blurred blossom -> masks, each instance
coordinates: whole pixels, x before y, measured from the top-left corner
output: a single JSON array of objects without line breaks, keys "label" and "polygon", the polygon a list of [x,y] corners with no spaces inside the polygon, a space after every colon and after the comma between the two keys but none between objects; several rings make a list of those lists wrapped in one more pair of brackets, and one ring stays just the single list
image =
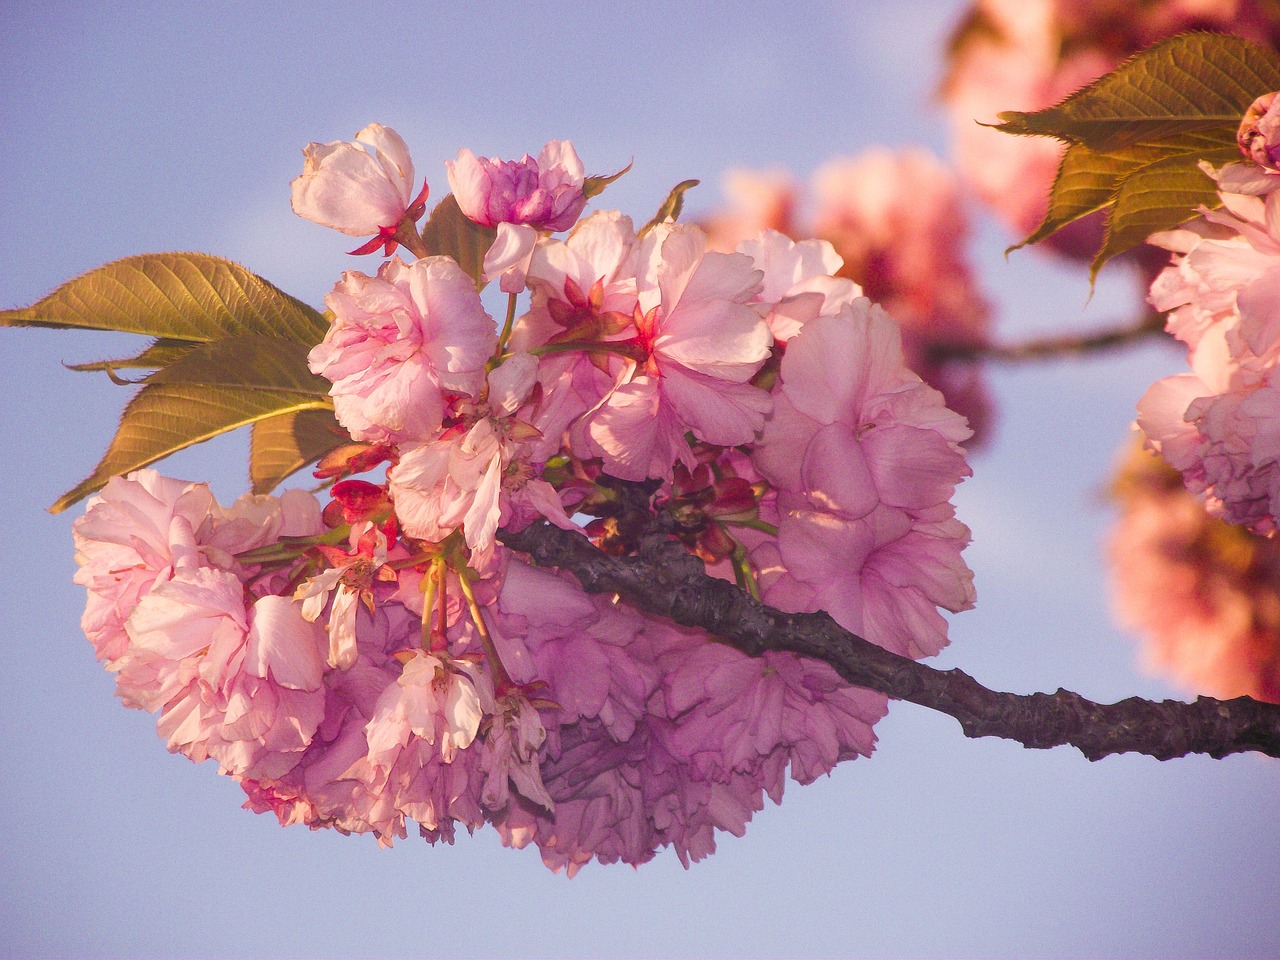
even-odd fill
[{"label": "blurred blossom", "polygon": [[1143,638],[1143,659],[1151,670],[1172,677],[1190,691],[1225,698],[1244,696],[1280,703],[1280,542],[1248,533],[1207,514],[1199,500],[1184,489],[1178,474],[1157,458],[1135,447],[1122,465],[1112,488],[1121,511],[1109,541],[1113,604],[1118,620]]}]

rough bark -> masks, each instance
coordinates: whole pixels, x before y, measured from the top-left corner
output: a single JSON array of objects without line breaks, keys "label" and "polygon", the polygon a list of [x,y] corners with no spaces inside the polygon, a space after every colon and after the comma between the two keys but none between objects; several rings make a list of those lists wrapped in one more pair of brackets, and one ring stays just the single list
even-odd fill
[{"label": "rough bark", "polygon": [[1098,704],[1070,691],[1024,695],[991,691],[960,670],[940,670],[890,652],[846,630],[825,613],[788,614],[758,602],[733,584],[707,575],[703,563],[663,533],[648,532],[639,537],[634,555],[609,556],[580,534],[539,523],[517,533],[499,532],[504,544],[530,555],[537,565],[558,567],[574,575],[588,592],[617,594],[633,605],[686,626],[703,628],[718,640],[754,656],[768,650],[784,650],[826,661],[851,683],[946,713],[959,721],[966,737],[1004,737],[1037,749],[1071,744],[1091,760],[1123,752],[1142,753],[1162,760],[1200,752],[1215,757],[1253,750],[1280,758],[1280,706],[1242,698],[1222,701],[1202,696],[1192,703],[1131,698],[1112,704]]}]

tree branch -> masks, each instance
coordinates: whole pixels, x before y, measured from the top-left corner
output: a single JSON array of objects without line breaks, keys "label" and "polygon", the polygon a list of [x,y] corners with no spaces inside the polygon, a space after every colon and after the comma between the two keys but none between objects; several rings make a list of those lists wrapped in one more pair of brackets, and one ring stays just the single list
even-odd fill
[{"label": "tree branch", "polygon": [[1060,335],[1029,340],[1019,344],[935,343],[928,348],[928,359],[933,363],[990,361],[1012,363],[1053,359],[1067,356],[1076,356],[1115,348],[1142,340],[1164,331],[1166,320],[1163,314],[1149,313],[1136,323],[1084,335]]},{"label": "tree branch", "polygon": [[590,593],[615,593],[642,610],[664,616],[682,625],[705,629],[717,639],[754,657],[769,649],[790,651],[827,662],[848,682],[946,713],[958,720],[967,737],[997,736],[1037,749],[1071,744],[1092,761],[1115,753],[1138,752],[1164,760],[1197,752],[1216,757],[1252,750],[1280,758],[1280,706],[1243,697],[1225,702],[1203,696],[1192,703],[1131,698],[1112,704],[1097,704],[1069,691],[1023,695],[991,691],[960,670],[940,670],[890,652],[843,629],[825,613],[788,614],[759,603],[731,583],[707,575],[702,562],[660,532],[642,536],[634,556],[609,557],[581,535],[540,522],[518,533],[498,531],[506,546],[529,554],[538,565],[559,567],[573,574]]}]

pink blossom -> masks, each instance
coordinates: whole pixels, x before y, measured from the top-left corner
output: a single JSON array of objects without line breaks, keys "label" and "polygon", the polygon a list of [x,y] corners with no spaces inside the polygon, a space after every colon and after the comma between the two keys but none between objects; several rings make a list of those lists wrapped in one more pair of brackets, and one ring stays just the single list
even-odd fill
[{"label": "pink blossom", "polygon": [[973,604],[972,575],[959,556],[968,539],[968,529],[955,520],[950,498],[957,483],[970,472],[958,444],[969,435],[962,419],[944,407],[941,396],[905,369],[896,327],[883,311],[863,299],[833,316],[810,320],[790,342],[782,363],[773,412],[752,458],[763,475],[778,487],[780,577],[766,588],[765,599],[786,609],[824,609],[846,628],[901,654],[933,655],[946,643],[946,625],[936,607],[962,611]]},{"label": "pink blossom", "polygon": [[310,351],[310,369],[330,379],[337,418],[355,439],[375,443],[394,443],[429,440],[440,428],[451,395],[477,396],[484,382],[484,367],[498,340],[493,322],[484,309],[471,279],[448,257],[429,257],[407,265],[397,258],[384,263],[375,278],[350,270],[325,300],[335,317],[325,340]]},{"label": "pink blossom", "polygon": [[1151,447],[1182,473],[1189,491],[1207,496],[1209,510],[1231,523],[1244,525],[1260,534],[1271,534],[1280,513],[1280,424],[1272,411],[1280,393],[1280,322],[1280,237],[1276,230],[1280,192],[1265,198],[1223,194],[1225,209],[1205,214],[1203,221],[1152,239],[1175,251],[1174,261],[1152,284],[1151,301],[1157,309],[1169,311],[1167,329],[1187,344],[1191,372],[1156,382],[1140,400],[1138,422]]},{"label": "pink blossom", "polygon": [[475,566],[483,565],[493,553],[497,528],[519,503],[533,516],[545,516],[563,528],[576,529],[554,490],[534,474],[526,442],[538,435],[536,430],[514,416],[535,384],[537,361],[528,354],[514,354],[489,374],[486,400],[434,441],[404,446],[399,462],[388,472],[389,488],[403,529],[412,536],[438,543],[461,526]]},{"label": "pink blossom", "polygon": [[253,777],[282,775],[298,761],[324,715],[322,632],[301,618],[298,608],[282,597],[265,596],[246,609],[243,587],[233,574],[207,567],[187,567],[145,596],[127,622],[131,648],[121,659],[117,692],[127,705],[160,712],[158,728],[171,748],[199,763],[212,755],[226,773]]},{"label": "pink blossom", "polygon": [[862,295],[862,289],[849,279],[835,276],[844,264],[842,259],[827,240],[808,240],[797,243],[782,233],[767,230],[757,238],[738,244],[737,251],[751,257],[754,264],[763,274],[763,287],[758,296],[761,311],[776,340],[785,343],[809,320],[817,316],[837,312],[841,306]]},{"label": "pink blossom", "polygon": [[179,563],[214,566],[246,579],[253,571],[242,568],[233,555],[277,541],[281,536],[309,536],[322,530],[319,505],[313,496],[303,491],[291,491],[278,498],[245,496],[225,510],[214,500],[207,485],[165,478],[150,469],[111,479],[99,494],[89,500],[86,512],[73,526],[79,567],[74,580],[87,588],[87,602],[81,625],[100,659],[111,663],[123,655],[129,643],[124,624],[140,600],[156,585],[168,580]]},{"label": "pink blossom", "polygon": [[123,625],[139,602],[158,583],[169,579],[178,560],[195,555],[201,534],[207,538],[219,508],[206,485],[164,478],[150,469],[111,479],[99,494],[88,501],[86,513],[73,524],[78,569],[73,580],[87,588],[87,602],[81,625],[99,660],[114,661],[124,653],[129,641]]},{"label": "pink blossom", "polygon": [[770,406],[768,396],[748,382],[769,354],[774,339],[757,311],[749,305],[759,289],[760,275],[745,255],[707,252],[705,234],[695,226],[659,225],[642,241],[637,264],[638,287],[635,320],[641,359],[625,372],[612,392],[587,419],[592,454],[603,457],[607,473],[629,480],[669,476],[673,461],[695,464],[684,434],[689,430],[698,438],[724,446],[753,441]]},{"label": "pink blossom", "polygon": [[1280,105],[1275,91],[1256,98],[1246,112],[1237,135],[1237,140],[1242,154],[1259,166],[1272,171],[1280,171]]},{"label": "pink blossom", "polygon": [[[531,255],[527,279],[531,295],[530,309],[515,324],[510,344],[512,350],[533,351],[551,344],[597,342],[602,345],[635,336],[632,320],[637,300],[635,254],[637,241],[631,219],[613,211],[600,211],[580,221],[566,241],[542,237]],[[612,390],[626,363],[620,355],[606,351],[583,349],[542,355],[538,366],[539,398],[534,407],[521,413],[542,435],[531,441],[531,455],[535,461],[545,461],[559,452],[567,428],[595,406]],[[586,449],[585,424],[578,424],[572,446]]]},{"label": "pink blossom", "polygon": [[393,237],[405,217],[415,220],[422,215],[426,197],[426,184],[414,199],[414,168],[406,143],[393,129],[374,122],[356,134],[356,142],[311,143],[304,150],[304,172],[292,182],[292,207],[299,216],[349,235],[374,238],[355,253],[365,253],[384,245],[388,257],[396,246]]},{"label": "pink blossom", "polygon": [[556,232],[566,230],[574,224],[587,201],[583,192],[584,168],[570,141],[553,141],[546,143],[536,160],[526,154],[518,161],[503,161],[491,158],[478,158],[467,148],[460,149],[456,162],[446,162],[450,186],[462,212],[480,225],[490,227],[503,223],[527,225],[535,230]]}]

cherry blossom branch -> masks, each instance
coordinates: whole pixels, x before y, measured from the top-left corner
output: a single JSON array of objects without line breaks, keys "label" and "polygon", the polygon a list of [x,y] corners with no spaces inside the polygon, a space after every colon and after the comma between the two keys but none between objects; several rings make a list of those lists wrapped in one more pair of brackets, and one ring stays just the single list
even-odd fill
[{"label": "cherry blossom branch", "polygon": [[935,343],[928,348],[928,359],[932,362],[971,362],[990,361],[1006,363],[1016,363],[1082,355],[1116,348],[1140,341],[1164,331],[1165,315],[1152,313],[1132,324],[1083,335],[1055,335],[1013,344],[955,343]]},{"label": "cherry blossom branch", "polygon": [[1253,750],[1280,758],[1280,706],[1242,698],[1226,701],[1202,697],[1191,703],[1130,698],[1114,704],[1097,704],[1069,691],[1024,695],[991,691],[960,670],[940,670],[887,651],[841,628],[826,613],[786,614],[757,601],[731,583],[708,576],[702,562],[660,532],[641,536],[636,556],[609,557],[580,535],[542,522],[517,533],[499,531],[505,545],[529,554],[538,565],[559,567],[573,574],[588,592],[617,594],[636,606],[684,625],[704,629],[726,643],[754,657],[768,650],[784,650],[826,661],[851,683],[946,713],[959,721],[966,737],[994,736],[1014,740],[1034,749],[1071,744],[1092,761],[1115,753],[1138,752],[1163,760],[1199,752],[1215,757]]}]

